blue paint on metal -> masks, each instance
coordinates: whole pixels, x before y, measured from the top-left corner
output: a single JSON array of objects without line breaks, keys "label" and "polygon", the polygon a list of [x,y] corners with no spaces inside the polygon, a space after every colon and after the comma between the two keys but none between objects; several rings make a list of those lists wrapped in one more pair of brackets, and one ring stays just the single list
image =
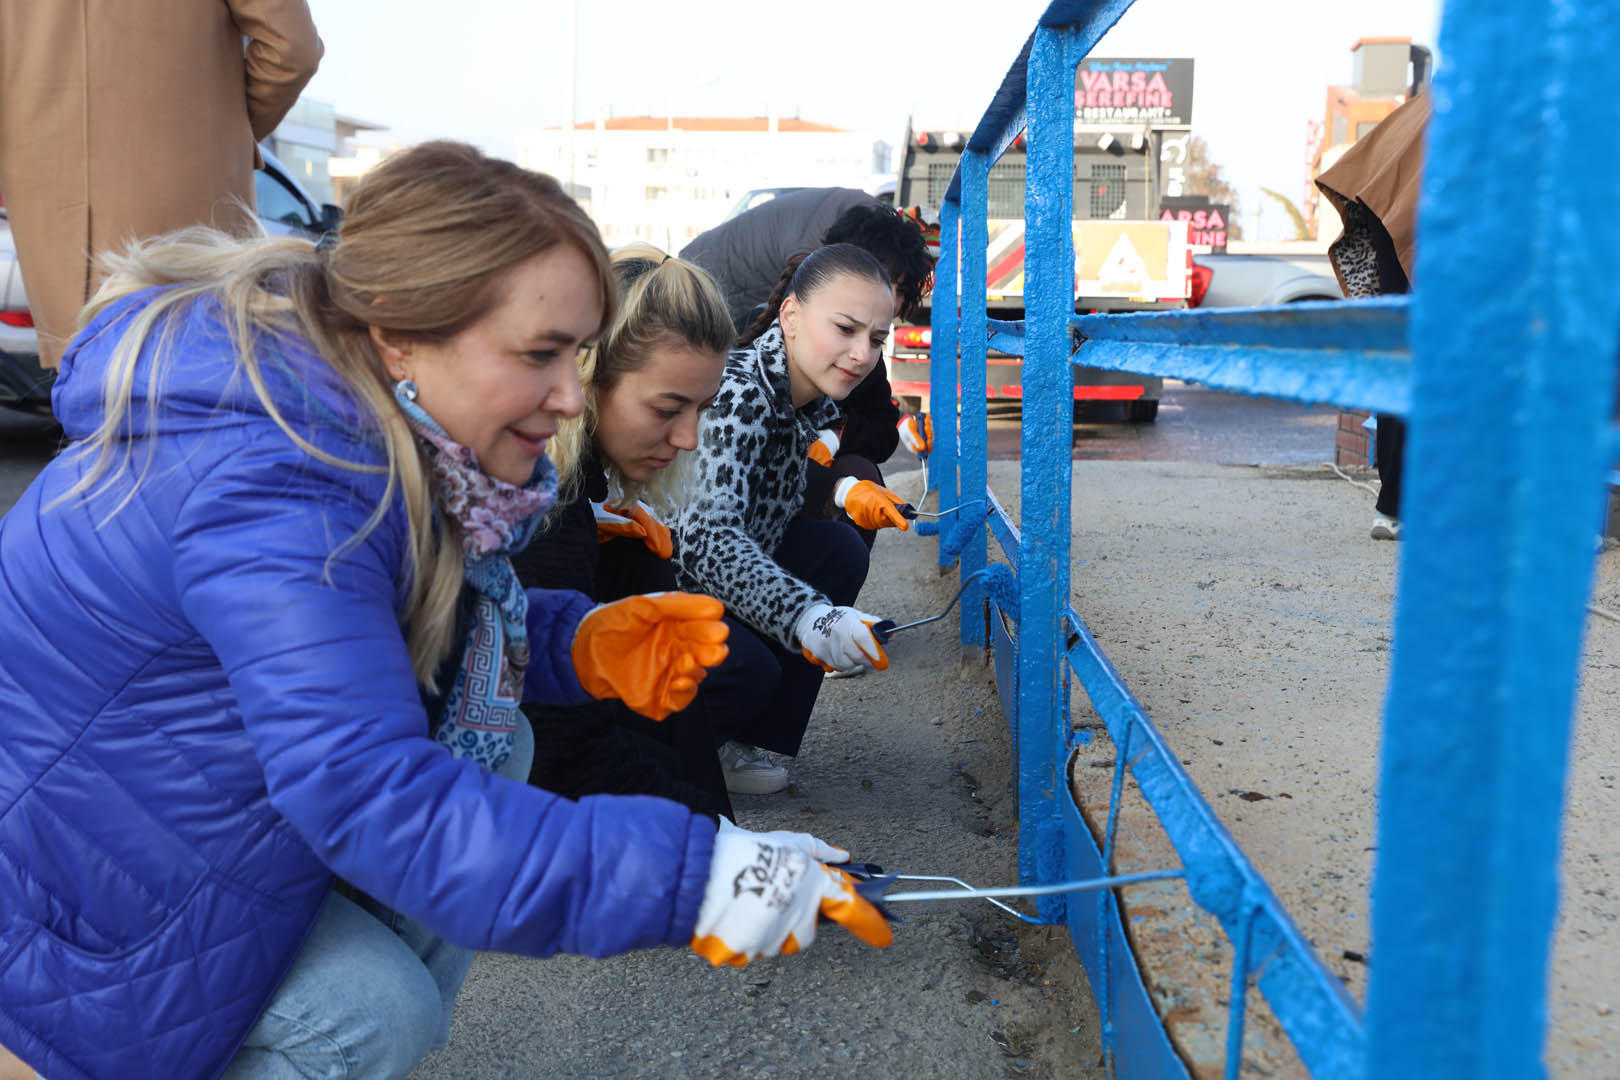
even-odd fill
[{"label": "blue paint on metal", "polygon": [[1241,1080],[1247,995],[1251,968],[1251,949],[1255,919],[1259,913],[1258,905],[1245,904],[1237,932],[1233,936],[1234,952],[1229,995],[1225,1080]]},{"label": "blue paint on metal", "polygon": [[[1109,1041],[1106,1048],[1113,1058],[1113,1075],[1121,1080],[1190,1080],[1186,1066],[1171,1047],[1143,982],[1115,904],[1102,904],[1083,894],[1068,899],[1065,919],[1073,943],[1087,971],[1100,1012],[1109,1018]],[[1094,838],[1072,797],[1065,790],[1061,809],[1066,877],[1102,876],[1104,864]],[[1111,965],[1111,973],[1105,977],[1103,965]],[[1108,986],[1106,995],[1097,987]]]},{"label": "blue paint on metal", "polygon": [[[1094,872],[1106,863],[1063,787],[1068,730],[1063,652],[1114,740],[1142,753],[1123,763],[1184,861],[1190,894],[1248,955],[1235,969],[1228,1073],[1240,1065],[1244,977],[1251,975],[1314,1076],[1540,1076],[1548,950],[1556,902],[1559,815],[1591,554],[1590,538],[1620,441],[1609,422],[1620,333],[1620,299],[1608,269],[1620,230],[1593,178],[1620,175],[1620,101],[1602,82],[1620,46],[1620,10],[1609,0],[1575,0],[1512,11],[1476,0],[1448,3],[1422,207],[1424,234],[1413,299],[1247,311],[1074,317],[1070,307],[1073,68],[1129,1],[1061,0],[1048,7],[969,141],[975,162],[953,179],[942,222],[946,244],[934,321],[936,401],[955,401],[959,342],[972,342],[961,362],[978,369],[982,342],[1024,359],[1026,416],[1067,415],[1071,324],[1087,337],[1077,359],[1089,365],[1188,377],[1231,390],[1366,407],[1412,416],[1400,596],[1380,781],[1380,853],[1372,908],[1380,961],[1372,970],[1368,1026],[1232,839],[1068,604],[1068,425],[1025,424],[1020,532],[990,494],[989,526],[1017,568],[1023,619],[1017,643],[992,619],[998,681],[1017,748],[1021,881]],[[957,244],[984,209],[977,169],[993,160],[1029,122],[1025,324],[992,323],[956,309],[957,280],[982,281],[981,243]],[[1061,908],[1102,997],[1110,1062],[1124,1075],[1184,1076],[1143,993],[1137,1041],[1120,990],[1130,958],[1111,895],[1100,905],[1075,897]],[[983,489],[958,464],[985,454],[976,421],[964,408],[963,448],[941,471],[941,508]],[[1478,461],[1510,461],[1511,472],[1478,469]]]},{"label": "blue paint on metal", "polygon": [[[1064,780],[1056,772],[1068,725],[1067,700],[1061,695],[1060,656],[1056,635],[1041,628],[1058,628],[1069,597],[1069,433],[1054,425],[1032,424],[1023,427],[1021,501],[1024,540],[1019,565],[1022,617],[1019,646],[1019,745],[1020,881],[1033,884],[1039,881],[1047,823],[1058,813],[1055,794]],[[1069,32],[1042,26],[1035,31],[1028,54],[1028,121],[1026,175],[1040,180],[1026,186],[1026,353],[1022,376],[1026,414],[1033,416],[1069,415],[1072,383],[1068,362],[1072,292],[1073,67],[1066,60]],[[1054,900],[1040,904],[1040,916],[1054,921],[1064,916],[1064,904]]]},{"label": "blue paint on metal", "polygon": [[1495,1078],[1542,1077],[1548,962],[1557,906],[1560,820],[1592,557],[1591,544],[1613,448],[1609,433],[1620,332],[1620,296],[1612,270],[1620,229],[1612,208],[1613,177],[1620,174],[1620,100],[1610,84],[1620,45],[1620,6],[1609,0],[1520,5],[1453,0],[1445,8],[1422,195],[1411,331],[1414,367],[1391,678],[1384,722],[1368,1012],[1371,1075]]},{"label": "blue paint on metal", "polygon": [[990,511],[988,518],[990,529],[1008,562],[1016,573],[1019,567],[1022,544],[1021,532],[994,494],[987,490],[986,496]]},{"label": "blue paint on metal", "polygon": [[[956,201],[946,200],[941,209],[941,256],[935,269],[935,286],[931,301],[930,389],[930,413],[933,420],[935,437],[930,464],[930,480],[938,486],[937,508],[943,513],[958,506],[958,463],[960,451],[957,423],[958,376],[958,264],[960,207]],[[941,550],[938,561],[941,567],[949,566],[954,560]]]},{"label": "blue paint on metal", "polygon": [[[1022,357],[1024,353],[1023,322],[1009,323],[991,320],[988,341],[989,346],[1010,356]],[[1007,327],[1017,327],[1016,332],[1007,331]]]},{"label": "blue paint on metal", "polygon": [[[1363,1045],[1359,1010],[1336,975],[1326,968],[1206,801],[1083,622],[1071,610],[1066,613],[1067,634],[1074,641],[1067,654],[1069,662],[1117,748],[1129,743],[1135,759],[1128,768],[1188,870],[1188,886],[1194,900],[1218,919],[1230,937],[1240,926],[1246,897],[1262,909],[1252,931],[1253,955],[1270,957],[1257,982],[1314,1077],[1363,1077]],[[1021,643],[1030,636],[1021,630]]]},{"label": "blue paint on metal", "polygon": [[990,629],[995,679],[1004,718],[1014,745],[1018,743],[1017,728],[1017,656],[1016,649],[1004,620],[992,610]]},{"label": "blue paint on metal", "polygon": [[[961,256],[960,281],[961,308],[960,335],[961,374],[960,431],[964,445],[985,446],[988,439],[987,401],[986,330],[988,161],[984,153],[968,149],[959,160],[963,195],[960,235]],[[986,566],[987,550],[983,511],[970,520],[965,507],[953,529],[953,539],[961,545],[960,575],[966,581]],[[982,652],[986,645],[983,617],[983,589],[976,583],[965,593],[959,615],[960,639],[963,650],[973,648]],[[962,499],[982,499],[987,487],[987,455],[965,454],[959,466]]]},{"label": "blue paint on metal", "polygon": [[1075,363],[1094,367],[1195,379],[1214,388],[1407,415],[1410,407],[1411,362],[1406,342],[1407,297],[1390,297],[1377,300],[1303,303],[1273,308],[1077,316],[1072,323],[1087,339],[1074,356]]}]

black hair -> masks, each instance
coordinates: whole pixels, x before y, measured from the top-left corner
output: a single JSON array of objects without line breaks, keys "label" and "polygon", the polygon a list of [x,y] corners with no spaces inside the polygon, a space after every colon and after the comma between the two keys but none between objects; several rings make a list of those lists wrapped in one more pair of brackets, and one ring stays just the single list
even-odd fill
[{"label": "black hair", "polygon": [[736,342],[739,347],[750,344],[767,330],[777,318],[783,301],[790,294],[802,300],[807,298],[837,276],[849,274],[892,288],[892,282],[884,266],[870,253],[852,244],[841,243],[824,246],[806,254],[797,254],[789,259],[761,314]]},{"label": "black hair", "polygon": [[863,203],[846,209],[827,230],[822,242],[827,245],[852,244],[872,254],[886,269],[893,284],[899,304],[898,318],[910,321],[918,317],[922,297],[931,287],[935,260],[928,254],[924,236],[917,223],[879,203]]}]

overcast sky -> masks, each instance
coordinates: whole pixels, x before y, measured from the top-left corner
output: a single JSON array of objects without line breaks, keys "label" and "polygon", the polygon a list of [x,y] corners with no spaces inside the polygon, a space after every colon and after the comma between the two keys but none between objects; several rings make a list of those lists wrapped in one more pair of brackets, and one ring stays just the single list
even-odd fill
[{"label": "overcast sky", "polygon": [[[1001,0],[990,3],[846,0],[776,5],[755,0],[698,0],[681,5],[651,0],[605,0],[579,4],[577,114],[583,121],[603,112],[755,115],[772,110],[869,132],[896,143],[909,113],[925,126],[972,127],[1047,3]],[[387,125],[403,143],[441,135],[469,139],[496,153],[513,154],[518,130],[563,124],[568,112],[569,0],[309,0],[328,52],[307,93],[335,105],[339,112]],[[1195,57],[1194,126],[1240,192],[1247,226],[1265,185],[1297,199],[1302,189],[1305,121],[1322,115],[1326,85],[1350,81],[1350,46],[1359,37],[1404,36],[1435,46],[1440,0],[1361,0],[1349,5],[1310,0],[1139,0],[1092,54],[1102,56]],[[1268,206],[1261,231],[1268,237],[1282,227],[1282,214]]]}]

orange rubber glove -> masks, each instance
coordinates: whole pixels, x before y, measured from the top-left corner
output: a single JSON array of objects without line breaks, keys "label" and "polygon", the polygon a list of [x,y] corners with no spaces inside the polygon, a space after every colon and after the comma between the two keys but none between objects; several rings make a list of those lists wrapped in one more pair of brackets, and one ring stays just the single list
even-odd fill
[{"label": "orange rubber glove", "polygon": [[596,522],[599,543],[618,538],[640,538],[647,548],[660,558],[667,559],[672,558],[673,548],[671,531],[653,515],[650,507],[640,502],[627,508],[604,503],[600,504],[592,502],[592,507]]},{"label": "orange rubber glove", "polygon": [[893,942],[892,928],[874,906],[855,891],[850,877],[820,863],[796,845],[777,843],[772,836],[740,829],[722,818],[716,836],[706,890],[690,945],[693,950],[714,965],[741,967],[759,957],[797,954],[813,944],[818,915],[825,915],[871,946],[884,947]]},{"label": "orange rubber glove", "polygon": [[838,432],[832,429],[820,429],[817,440],[810,445],[808,452],[809,459],[824,466],[830,466],[841,445],[841,438]]},{"label": "orange rubber glove", "polygon": [[931,416],[925,413],[903,415],[897,426],[901,442],[910,451],[919,456],[925,455],[931,452],[934,434]]},{"label": "orange rubber glove", "polygon": [[570,650],[576,673],[584,689],[595,698],[618,698],[636,712],[659,721],[691,704],[701,680],[728,655],[728,627],[722,620],[724,605],[713,597],[679,592],[663,592],[630,597],[592,609],[579,624]]},{"label": "orange rubber glove", "polygon": [[871,481],[847,477],[839,481],[834,490],[834,501],[857,526],[872,530],[894,527],[904,531],[910,529],[910,523],[902,513],[900,508],[908,505],[904,497]]}]

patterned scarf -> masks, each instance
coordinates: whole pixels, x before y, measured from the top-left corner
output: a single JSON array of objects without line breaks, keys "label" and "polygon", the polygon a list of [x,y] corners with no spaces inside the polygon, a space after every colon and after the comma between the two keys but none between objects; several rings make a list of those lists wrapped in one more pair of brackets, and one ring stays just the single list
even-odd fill
[{"label": "patterned scarf", "polygon": [[520,488],[482,473],[473,450],[451,440],[439,425],[396,387],[395,398],[428,454],[434,475],[436,507],[461,524],[465,582],[477,593],[476,612],[453,680],[432,730],[433,737],[456,756],[472,758],[493,771],[501,767],[512,752],[525,672],[530,654],[526,625],[527,600],[508,556],[523,549],[556,499],[557,483],[550,460],[542,455],[529,484]]}]

